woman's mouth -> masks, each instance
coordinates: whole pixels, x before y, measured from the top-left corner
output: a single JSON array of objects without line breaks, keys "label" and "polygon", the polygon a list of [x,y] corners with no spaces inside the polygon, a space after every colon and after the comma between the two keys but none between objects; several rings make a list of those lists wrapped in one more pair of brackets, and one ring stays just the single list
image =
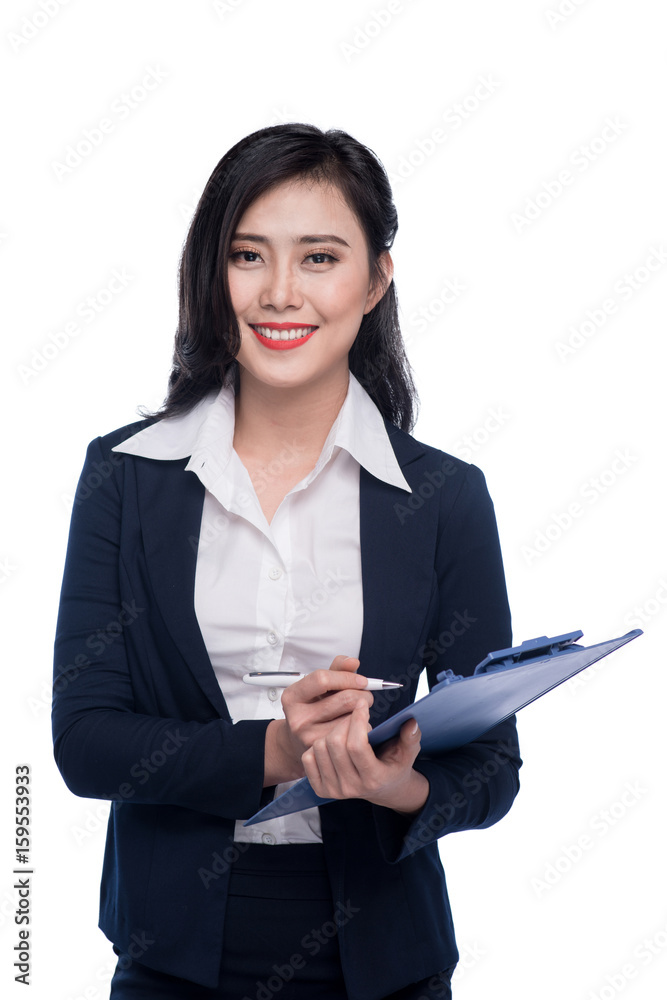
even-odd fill
[{"label": "woman's mouth", "polygon": [[319,327],[292,323],[268,323],[266,324],[249,324],[260,342],[269,349],[280,350],[290,349],[304,344]]}]

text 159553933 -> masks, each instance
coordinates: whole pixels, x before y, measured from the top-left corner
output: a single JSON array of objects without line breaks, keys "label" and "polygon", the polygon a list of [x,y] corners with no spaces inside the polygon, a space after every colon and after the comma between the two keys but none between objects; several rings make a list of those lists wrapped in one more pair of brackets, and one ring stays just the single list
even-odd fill
[{"label": "text 159553933", "polygon": [[32,868],[24,867],[30,864],[29,853],[31,845],[30,828],[30,766],[25,764],[15,766],[15,818],[16,822],[15,839],[16,856],[13,874],[17,876],[13,886],[17,891],[17,905],[14,919],[18,929],[18,939],[13,948],[15,953],[16,981],[29,985],[31,964],[30,943],[30,929],[31,917],[30,900]]}]

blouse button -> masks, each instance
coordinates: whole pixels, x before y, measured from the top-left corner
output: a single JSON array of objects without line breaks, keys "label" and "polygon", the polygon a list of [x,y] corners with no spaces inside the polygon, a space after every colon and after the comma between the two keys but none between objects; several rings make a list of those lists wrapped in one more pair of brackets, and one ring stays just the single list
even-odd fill
[{"label": "blouse button", "polygon": [[278,699],[279,695],[277,688],[270,688],[267,693],[270,700],[275,701]]},{"label": "blouse button", "polygon": [[277,643],[278,639],[277,635],[274,631],[270,631],[267,635],[267,640],[269,643],[273,645]]},{"label": "blouse button", "polygon": [[282,575],[282,570],[278,567],[273,567],[269,570],[269,574],[270,579],[275,580],[279,579]]},{"label": "blouse button", "polygon": [[261,839],[263,844],[268,845],[273,845],[276,843],[276,839],[274,835],[270,833],[263,833]]}]

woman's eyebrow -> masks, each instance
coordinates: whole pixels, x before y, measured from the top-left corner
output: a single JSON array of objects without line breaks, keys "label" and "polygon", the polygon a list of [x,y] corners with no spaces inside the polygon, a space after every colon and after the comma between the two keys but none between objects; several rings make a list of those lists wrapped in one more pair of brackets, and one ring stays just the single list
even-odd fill
[{"label": "woman's eyebrow", "polygon": [[[294,239],[293,242],[299,244],[313,244],[323,242],[335,243],[349,248],[349,244],[342,238],[333,234],[308,234]],[[268,237],[257,234],[238,232],[231,238],[234,240],[245,240],[259,243],[270,244],[271,240]]]},{"label": "woman's eyebrow", "polygon": [[349,248],[349,244],[342,238],[333,234],[316,234],[314,235],[305,235],[294,241],[303,244],[309,244],[323,242],[332,242]]}]

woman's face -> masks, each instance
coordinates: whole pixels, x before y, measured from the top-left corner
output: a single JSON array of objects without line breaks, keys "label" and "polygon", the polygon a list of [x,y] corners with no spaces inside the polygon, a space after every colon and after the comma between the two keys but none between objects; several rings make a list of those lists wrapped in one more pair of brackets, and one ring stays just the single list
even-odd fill
[{"label": "woman's face", "polygon": [[250,377],[275,388],[347,386],[348,354],[365,313],[369,312],[381,297],[391,279],[391,258],[383,254],[387,282],[372,291],[366,241],[359,223],[336,187],[294,178],[271,189],[254,201],[243,215],[231,244],[228,274],[232,306],[238,320],[242,343],[238,355],[242,381]]}]

